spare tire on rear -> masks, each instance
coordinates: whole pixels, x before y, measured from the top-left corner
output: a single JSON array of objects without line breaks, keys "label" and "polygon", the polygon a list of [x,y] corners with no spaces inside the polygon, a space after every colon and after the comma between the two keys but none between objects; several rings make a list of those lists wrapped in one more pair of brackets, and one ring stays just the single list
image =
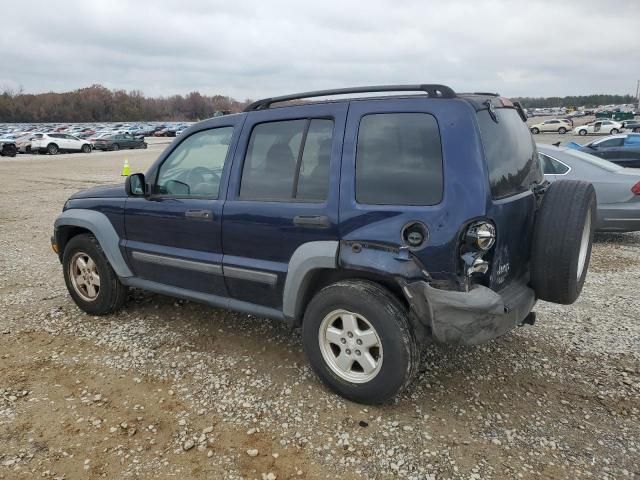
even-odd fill
[{"label": "spare tire on rear", "polygon": [[541,207],[536,213],[535,226],[532,245],[531,268],[531,284],[539,299],[560,304],[572,304],[578,297],[582,289],[588,268],[596,218],[596,194],[592,185],[586,182],[570,180],[561,180],[551,184],[544,196]]}]

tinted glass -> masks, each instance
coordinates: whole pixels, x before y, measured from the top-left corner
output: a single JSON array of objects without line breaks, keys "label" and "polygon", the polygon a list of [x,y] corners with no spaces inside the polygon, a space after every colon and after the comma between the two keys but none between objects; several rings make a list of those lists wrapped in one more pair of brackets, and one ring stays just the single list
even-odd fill
[{"label": "tinted glass", "polygon": [[328,193],[333,126],[333,121],[326,119],[313,119],[310,123],[304,146],[301,162],[297,190],[295,198],[303,200],[311,200],[321,201],[326,199]]},{"label": "tinted glass", "polygon": [[432,115],[421,113],[368,114],[362,118],[358,134],[356,164],[356,198],[359,203],[386,205],[433,205],[441,202],[443,190],[442,156],[439,130],[436,120]]},{"label": "tinted glass", "polygon": [[493,198],[501,198],[520,193],[530,188],[531,184],[535,182],[541,182],[543,178],[541,167],[536,155],[535,145],[528,128],[514,108],[496,108],[495,113],[498,121],[493,120],[487,109],[480,111],[477,115],[480,130],[488,169],[490,186]]},{"label": "tinted glass", "polygon": [[561,175],[566,173],[569,171],[569,167],[560,162],[553,158],[547,155],[539,153],[539,156],[541,160],[544,174],[550,174]]},{"label": "tinted glass", "polygon": [[287,121],[264,123],[255,126],[252,132],[248,147],[244,165],[240,191],[240,197],[244,199],[269,199],[280,200],[292,198],[297,156],[299,152],[303,133],[308,120],[303,119]]},{"label": "tinted glass", "polygon": [[218,197],[220,181],[227,153],[233,132],[233,127],[222,127],[198,132],[188,137],[178,145],[160,167],[154,193],[166,195]]},{"label": "tinted glass", "polygon": [[618,147],[623,145],[624,139],[625,138],[614,138],[610,139],[604,140],[595,144],[598,148],[605,148]]}]

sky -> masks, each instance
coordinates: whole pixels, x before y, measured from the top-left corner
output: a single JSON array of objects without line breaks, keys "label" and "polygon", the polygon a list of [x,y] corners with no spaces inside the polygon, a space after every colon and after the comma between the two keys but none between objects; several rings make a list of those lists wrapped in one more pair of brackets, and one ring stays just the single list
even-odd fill
[{"label": "sky", "polygon": [[215,0],[62,0],[50,1],[3,0],[0,34],[0,88],[31,93],[68,91],[98,83],[112,89],[139,90],[150,97],[193,92],[227,95],[242,100],[317,89],[396,83],[443,83],[458,91],[488,91],[510,96],[557,96],[605,93],[634,95],[640,74],[639,0],[509,0],[497,1],[467,0],[397,0],[393,1]]}]

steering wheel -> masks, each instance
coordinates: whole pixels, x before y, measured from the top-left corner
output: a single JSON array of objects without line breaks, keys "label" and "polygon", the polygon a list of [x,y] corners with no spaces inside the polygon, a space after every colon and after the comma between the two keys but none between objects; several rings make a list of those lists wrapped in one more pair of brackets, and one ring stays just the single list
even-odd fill
[{"label": "steering wheel", "polygon": [[221,177],[215,172],[205,167],[199,166],[189,171],[186,176],[185,182],[190,186],[202,183],[209,183],[206,179],[206,175],[212,175],[216,178],[219,183]]}]

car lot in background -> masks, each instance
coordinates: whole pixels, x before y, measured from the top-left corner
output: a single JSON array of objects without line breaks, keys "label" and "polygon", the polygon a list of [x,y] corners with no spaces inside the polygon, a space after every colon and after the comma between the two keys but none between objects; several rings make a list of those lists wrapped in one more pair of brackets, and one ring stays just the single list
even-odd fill
[{"label": "car lot in background", "polygon": [[565,179],[586,181],[592,183],[596,191],[597,205],[597,215],[596,230],[601,231],[627,232],[640,230],[640,169],[624,168],[610,162],[581,151],[565,147],[538,144],[538,153],[546,179],[552,182]]},{"label": "car lot in background", "polygon": [[142,136],[136,136],[129,134],[117,134],[113,135],[108,135],[97,138],[93,141],[93,148],[97,150],[111,150],[130,149],[147,148],[147,144],[144,140]]},{"label": "car lot in background", "polygon": [[593,134],[605,135],[619,133],[623,128],[621,123],[606,119],[604,120],[597,120],[593,122],[575,127],[573,133],[583,136]]}]

